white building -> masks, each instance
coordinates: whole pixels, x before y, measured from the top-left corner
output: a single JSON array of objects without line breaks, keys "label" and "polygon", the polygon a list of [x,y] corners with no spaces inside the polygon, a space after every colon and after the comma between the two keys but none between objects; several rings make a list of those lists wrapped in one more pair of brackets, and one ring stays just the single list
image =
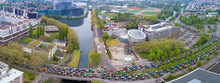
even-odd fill
[{"label": "white building", "polygon": [[0,12],[0,43],[5,43],[10,41],[11,40],[15,40],[13,39],[19,38],[27,34],[29,30],[30,25],[34,25],[38,24],[37,21],[33,20],[30,20],[21,16],[18,16],[11,14],[4,13]]},{"label": "white building", "polygon": [[53,56],[57,50],[57,45],[53,43],[43,42],[36,40],[34,41],[33,41],[29,43],[25,46],[23,47],[23,51],[27,53],[34,53],[32,52],[36,53],[37,51],[37,53],[42,51],[46,53],[48,56],[48,58],[54,57]]},{"label": "white building", "polygon": [[142,31],[133,29],[131,30],[129,30],[128,33],[128,42],[131,43],[136,43],[141,42],[146,40],[146,36]]},{"label": "white building", "polygon": [[12,69],[8,71],[9,67],[8,65],[0,61],[0,83],[23,83],[23,78],[24,80],[23,76],[23,72],[20,71],[15,69]]},{"label": "white building", "polygon": [[149,41],[153,39],[159,39],[168,37],[176,33],[180,30],[180,27],[178,26],[176,26],[173,24],[165,22],[161,22],[163,23],[159,23],[154,25],[142,25],[142,23],[139,24],[139,30],[143,31],[146,35],[147,36],[147,40],[149,40]]}]

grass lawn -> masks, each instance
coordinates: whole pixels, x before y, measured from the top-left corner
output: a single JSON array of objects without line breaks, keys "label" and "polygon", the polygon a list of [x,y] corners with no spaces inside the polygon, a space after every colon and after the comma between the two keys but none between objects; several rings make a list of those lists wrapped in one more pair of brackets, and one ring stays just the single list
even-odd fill
[{"label": "grass lawn", "polygon": [[118,14],[110,13],[104,13],[106,14],[101,14],[101,16],[107,16],[112,17],[116,16],[117,18]]},{"label": "grass lawn", "polygon": [[63,60],[70,54],[68,52],[65,57],[64,58],[64,59],[60,59],[57,61],[53,60],[53,59],[48,62],[51,64],[58,64],[59,63]]},{"label": "grass lawn", "polygon": [[101,37],[99,37],[99,42],[104,42],[104,39]]},{"label": "grass lawn", "polygon": [[75,50],[73,53],[74,59],[70,62],[69,67],[72,67],[77,68],[78,66],[81,54],[80,50]]},{"label": "grass lawn", "polygon": [[147,15],[155,15],[157,13],[155,12],[146,11],[140,14]]},{"label": "grass lawn", "polygon": [[92,62],[92,58],[90,56],[93,56],[91,55],[95,53],[95,51],[94,50],[90,50],[89,52],[89,61],[88,64],[90,69],[90,67]]},{"label": "grass lawn", "polygon": [[160,71],[160,69],[158,68],[152,68],[148,69],[143,69],[142,71],[149,73],[150,72]]},{"label": "grass lawn", "polygon": [[[30,80],[34,80],[37,75],[29,72],[24,71],[17,69],[18,70],[24,72],[24,75],[25,79]],[[14,67],[9,66],[9,70],[13,68]],[[16,69],[15,67],[14,69]]]},{"label": "grass lawn", "polygon": [[120,43],[118,40],[114,39],[108,39],[106,42],[107,46],[110,47],[116,45]]},{"label": "grass lawn", "polygon": [[141,11],[142,10],[132,10],[129,12],[133,13],[137,13]]}]

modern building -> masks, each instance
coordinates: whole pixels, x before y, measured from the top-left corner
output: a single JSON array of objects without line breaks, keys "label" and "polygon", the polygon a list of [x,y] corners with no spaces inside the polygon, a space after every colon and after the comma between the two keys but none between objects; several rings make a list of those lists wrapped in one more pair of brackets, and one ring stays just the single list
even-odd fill
[{"label": "modern building", "polygon": [[178,26],[174,26],[176,25],[166,22],[162,22],[154,25],[144,25],[141,23],[139,23],[139,30],[144,32],[146,34],[148,42],[149,41],[155,39],[159,39],[168,37],[176,33],[180,30],[180,27]]},{"label": "modern building", "polygon": [[16,15],[25,16],[27,16],[27,13],[25,9],[21,9],[16,7],[6,6],[4,6],[3,9],[3,11],[12,13]]},{"label": "modern building", "polygon": [[142,31],[134,29],[132,29],[128,31],[128,42],[132,44],[139,43],[137,42],[142,42],[146,40],[146,36],[145,33],[142,32]]},{"label": "modern building", "polygon": [[192,71],[189,73],[176,79],[172,80],[166,83],[220,83],[220,79],[218,78],[220,78],[220,74],[218,74],[211,72],[210,71],[199,68],[195,69],[194,71]]},{"label": "modern building", "polygon": [[23,71],[22,73],[21,71],[14,69],[8,70],[9,68],[10,67],[6,64],[0,61],[0,83],[23,83],[24,81]]},{"label": "modern building", "polygon": [[31,13],[27,13],[27,17],[30,19],[38,19],[39,17],[38,13],[36,12],[29,12]]},{"label": "modern building", "polygon": [[53,56],[57,50],[57,45],[53,43],[44,42],[36,40],[34,41],[33,41],[29,43],[23,47],[23,51],[27,53],[32,53],[45,52],[48,56],[48,58],[54,57]]},{"label": "modern building", "polygon": [[85,8],[87,8],[87,3],[78,2],[74,2],[71,0],[59,0],[54,2],[55,8],[56,9],[43,9],[37,10],[35,11],[39,13],[39,15],[50,15],[55,16],[68,17],[72,17],[85,16],[86,14]]},{"label": "modern building", "polygon": [[9,13],[10,14],[6,13],[0,12],[0,43],[2,44],[15,40],[17,40],[23,37],[28,33],[29,29],[29,28],[32,24],[34,26],[40,23],[38,22],[40,21],[38,21],[34,19],[30,19],[32,20],[22,17],[24,16],[20,16]]}]

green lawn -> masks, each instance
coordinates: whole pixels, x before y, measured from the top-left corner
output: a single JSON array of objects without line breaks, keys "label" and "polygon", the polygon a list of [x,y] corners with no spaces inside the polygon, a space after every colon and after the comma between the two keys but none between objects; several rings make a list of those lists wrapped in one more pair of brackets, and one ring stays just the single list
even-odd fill
[{"label": "green lawn", "polygon": [[79,50],[75,50],[73,54],[74,58],[71,62],[70,61],[69,67],[72,67],[77,68],[78,66],[81,54],[81,51]]},{"label": "green lawn", "polygon": [[160,69],[158,68],[152,68],[148,69],[143,69],[142,71],[149,73],[150,72],[160,71]]},{"label": "green lawn", "polygon": [[[17,70],[24,72],[24,75],[25,79],[30,80],[34,80],[37,75],[32,73],[28,72],[18,69]],[[9,70],[13,68],[14,67],[9,66]],[[16,69],[15,67],[14,69]]]},{"label": "green lawn", "polygon": [[137,13],[141,11],[142,10],[132,10],[129,12],[133,13]]},{"label": "green lawn", "polygon": [[155,12],[146,11],[140,14],[147,15],[155,15],[157,13]]},{"label": "green lawn", "polygon": [[101,83],[103,82],[93,81],[90,83]]},{"label": "green lawn", "polygon": [[110,47],[116,45],[120,43],[118,40],[114,39],[108,39],[106,42],[107,46]]}]

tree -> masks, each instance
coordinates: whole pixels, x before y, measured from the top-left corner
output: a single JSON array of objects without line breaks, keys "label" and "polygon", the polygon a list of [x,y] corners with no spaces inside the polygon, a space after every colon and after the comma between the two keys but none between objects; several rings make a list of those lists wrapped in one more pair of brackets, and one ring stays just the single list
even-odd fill
[{"label": "tree", "polygon": [[161,56],[160,57],[160,53],[157,53],[156,58],[158,60],[159,60]]},{"label": "tree", "polygon": [[107,39],[109,38],[107,31],[105,34],[104,32],[104,38]]},{"label": "tree", "polygon": [[166,59],[165,56],[162,56],[162,60],[165,60]]},{"label": "tree", "polygon": [[94,53],[96,54],[92,54],[92,56],[90,56],[92,60],[92,68],[94,68],[98,67],[98,66],[102,59],[103,54],[99,53]]},{"label": "tree", "polygon": [[73,50],[73,46],[75,46],[71,43],[69,43],[66,48],[67,48],[67,52],[69,53]]},{"label": "tree", "polygon": [[169,56],[169,57],[173,57],[174,55],[174,51],[171,51],[170,55]]},{"label": "tree", "polygon": [[29,33],[28,35],[31,39],[33,36],[33,26],[31,25],[29,29]]},{"label": "tree", "polygon": [[188,71],[192,71],[193,69],[194,68],[190,67],[189,66]]},{"label": "tree", "polygon": [[208,57],[207,56],[206,61],[209,61],[210,59],[210,57]]},{"label": "tree", "polygon": [[202,65],[202,64],[200,60],[198,60],[197,65],[198,67]]},{"label": "tree", "polygon": [[136,63],[134,61],[131,63],[133,67],[134,65],[135,67]]},{"label": "tree", "polygon": [[165,45],[165,47],[164,48],[166,53],[170,54],[171,50],[169,46],[170,45]]},{"label": "tree", "polygon": [[170,61],[173,62],[174,60],[174,58],[171,58]]}]

